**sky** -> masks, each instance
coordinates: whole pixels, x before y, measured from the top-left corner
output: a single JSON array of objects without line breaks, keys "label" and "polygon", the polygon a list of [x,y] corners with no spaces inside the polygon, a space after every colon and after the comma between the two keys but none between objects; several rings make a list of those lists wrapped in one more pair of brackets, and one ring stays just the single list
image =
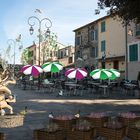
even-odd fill
[{"label": "sky", "polygon": [[[38,31],[37,29],[39,28],[38,21],[34,21],[35,23],[34,29],[35,27],[34,35],[30,36],[29,29],[30,27],[28,23],[28,18],[32,16],[35,16],[41,20],[41,19],[45,18],[49,18],[52,22],[52,27],[50,28],[51,32],[55,33],[58,37],[57,41],[67,46],[68,45],[74,45],[75,42],[73,30],[106,15],[106,11],[101,11],[100,15],[95,15],[95,14],[94,10],[98,8],[97,3],[98,0],[72,0],[68,1],[64,0],[0,0],[0,20],[1,18],[0,27],[0,54],[10,63],[12,63],[13,59],[14,45],[11,45],[12,48],[10,50],[10,56],[6,56],[6,51],[8,47],[8,40],[11,39],[15,41],[15,40],[21,33],[21,42],[24,48],[28,47],[28,46],[32,45],[33,41],[38,41],[37,35]],[[19,43],[15,45],[16,59],[16,63],[20,63],[20,57],[19,57],[21,52],[19,52],[18,47]],[[41,15],[39,12],[35,12],[35,9],[39,9],[41,11]],[[45,30],[44,26],[41,30]]]}]

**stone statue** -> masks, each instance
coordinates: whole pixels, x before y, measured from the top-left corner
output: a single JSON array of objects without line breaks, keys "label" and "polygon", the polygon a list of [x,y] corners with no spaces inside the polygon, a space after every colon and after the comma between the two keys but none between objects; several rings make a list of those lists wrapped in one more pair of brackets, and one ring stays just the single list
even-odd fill
[{"label": "stone statue", "polygon": [[[1,115],[4,115],[4,110],[2,109],[7,108],[10,110],[10,114],[13,114],[13,109],[9,104],[9,102],[16,102],[15,98],[14,97],[11,92],[11,90],[7,87],[9,83],[10,84],[16,84],[16,80],[13,78],[12,74],[8,68],[6,68],[0,75],[0,105]],[[8,97],[7,99],[5,98]]]}]

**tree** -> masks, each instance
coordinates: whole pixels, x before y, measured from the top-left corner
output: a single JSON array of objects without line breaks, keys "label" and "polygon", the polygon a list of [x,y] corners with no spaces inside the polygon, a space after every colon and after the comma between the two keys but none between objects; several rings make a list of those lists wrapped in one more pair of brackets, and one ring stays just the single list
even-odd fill
[{"label": "tree", "polygon": [[98,5],[99,9],[109,8],[109,10],[111,14],[114,13],[118,15],[122,20],[122,22],[127,24],[131,22],[132,21],[137,22],[135,23],[140,23],[140,0],[98,0]]},{"label": "tree", "polygon": [[28,50],[30,49],[24,49],[21,56],[21,60],[22,64],[27,65],[25,64],[30,64],[32,58],[31,51]]}]

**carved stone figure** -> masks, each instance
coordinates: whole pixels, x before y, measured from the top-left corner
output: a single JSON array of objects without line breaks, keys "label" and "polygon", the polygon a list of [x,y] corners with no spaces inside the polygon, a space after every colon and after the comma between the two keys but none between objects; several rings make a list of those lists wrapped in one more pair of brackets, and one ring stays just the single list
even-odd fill
[{"label": "carved stone figure", "polygon": [[[9,104],[9,102],[16,102],[15,98],[14,97],[11,92],[11,90],[7,87],[9,83],[10,84],[16,84],[16,80],[13,78],[12,74],[8,68],[4,70],[0,75],[0,105],[1,115],[4,115],[4,111],[3,110],[4,108],[8,108],[10,110],[10,114],[13,114],[13,109]],[[6,98],[7,96],[7,100]]]}]

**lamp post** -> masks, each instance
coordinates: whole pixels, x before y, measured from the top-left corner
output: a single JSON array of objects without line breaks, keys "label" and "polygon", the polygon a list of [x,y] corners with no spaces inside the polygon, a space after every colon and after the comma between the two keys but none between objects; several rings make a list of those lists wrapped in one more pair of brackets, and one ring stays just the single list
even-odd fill
[{"label": "lamp post", "polygon": [[133,30],[129,29],[128,30],[128,26],[126,23],[125,28],[125,65],[126,63],[125,72],[125,79],[128,79],[128,36],[133,36]]},{"label": "lamp post", "polygon": [[101,58],[102,64],[102,68],[105,69],[105,65],[106,57],[105,50],[104,53],[102,55],[102,60]]},{"label": "lamp post", "polygon": [[12,46],[13,46],[14,53],[13,51],[14,54],[13,57],[14,57],[13,62],[13,73],[15,78],[15,51],[16,45],[16,41],[12,39],[8,39],[7,42],[7,43],[9,46],[9,51]]},{"label": "lamp post", "polygon": [[39,37],[38,52],[38,65],[40,65],[40,52],[41,38],[42,34],[41,33],[42,28],[42,24],[44,21],[44,26],[45,26],[47,30],[46,30],[45,34],[47,37],[50,33],[50,29],[52,25],[52,23],[50,19],[46,18],[41,19],[41,20],[35,16],[32,16],[28,18],[28,23],[30,26],[30,30],[29,28],[30,34],[31,35],[32,35],[34,31],[33,25],[34,27],[35,25],[35,21],[34,23],[35,20],[39,22],[38,23],[39,27],[38,26]]},{"label": "lamp post", "polygon": [[[38,65],[40,65],[40,52],[41,40],[42,34],[41,35],[42,26],[43,22],[44,24],[44,25],[47,30],[46,29],[45,34],[47,38],[50,33],[50,29],[52,25],[52,23],[50,19],[46,18],[41,19],[41,20],[35,16],[32,16],[28,18],[28,23],[30,26],[30,30],[29,28],[30,34],[31,35],[32,35],[34,31],[33,25],[34,27],[35,25],[35,21],[39,22],[38,23],[39,28],[38,26],[39,37],[38,35],[39,39],[39,41],[38,44],[39,42],[38,47]],[[38,89],[39,91],[40,87],[40,75],[38,79],[38,86],[39,84]]]}]

